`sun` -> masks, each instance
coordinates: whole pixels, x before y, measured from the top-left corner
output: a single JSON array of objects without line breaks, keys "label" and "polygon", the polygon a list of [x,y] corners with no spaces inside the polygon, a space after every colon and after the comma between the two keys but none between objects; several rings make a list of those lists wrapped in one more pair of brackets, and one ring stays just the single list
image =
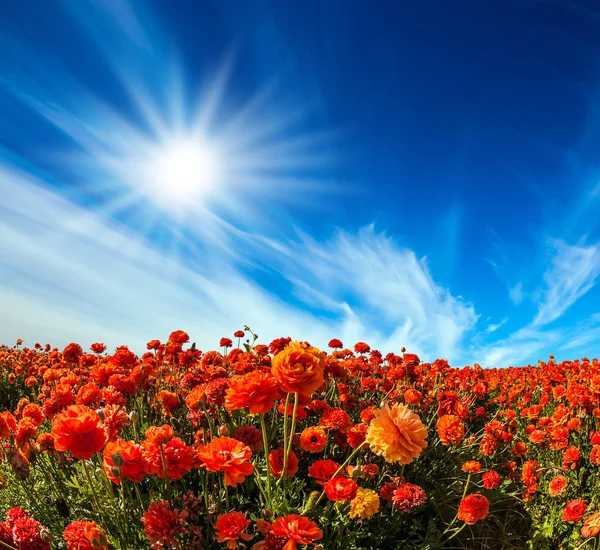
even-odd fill
[{"label": "sun", "polygon": [[149,190],[160,202],[165,201],[174,206],[190,206],[204,200],[218,189],[223,177],[222,165],[217,147],[203,140],[190,137],[169,140],[151,154],[148,173]]}]

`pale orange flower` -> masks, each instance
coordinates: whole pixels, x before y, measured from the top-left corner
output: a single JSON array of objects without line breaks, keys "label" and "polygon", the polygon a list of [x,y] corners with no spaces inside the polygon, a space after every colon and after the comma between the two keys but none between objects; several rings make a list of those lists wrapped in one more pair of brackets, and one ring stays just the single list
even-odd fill
[{"label": "pale orange flower", "polygon": [[404,405],[394,404],[391,408],[387,405],[375,413],[375,416],[371,422],[367,433],[366,440],[373,452],[383,457],[388,462],[397,462],[401,464],[409,464],[417,458],[427,446],[427,430],[420,417]]}]

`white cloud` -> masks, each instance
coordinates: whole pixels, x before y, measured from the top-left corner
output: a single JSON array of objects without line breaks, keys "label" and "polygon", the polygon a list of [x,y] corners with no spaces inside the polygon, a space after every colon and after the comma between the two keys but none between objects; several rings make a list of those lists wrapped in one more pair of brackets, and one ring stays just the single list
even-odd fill
[{"label": "white cloud", "polygon": [[496,331],[503,326],[507,322],[509,318],[507,317],[506,317],[498,323],[488,325],[485,330],[486,333],[492,333]]},{"label": "white cloud", "polygon": [[587,246],[579,245],[568,245],[562,241],[558,240],[553,242],[554,252],[550,266],[544,275],[545,287],[542,291],[537,313],[532,326],[541,327],[561,317],[573,304],[593,287],[600,272],[600,245]]},{"label": "white cloud", "polygon": [[517,284],[509,288],[509,295],[511,300],[517,305],[523,302],[524,296],[522,284],[523,283],[519,282]]},{"label": "white cloud", "polygon": [[[22,338],[30,345],[38,341],[60,346],[76,340],[85,346],[101,340],[112,347],[126,343],[140,352],[148,339],[166,337],[170,331],[181,328],[188,331],[201,349],[215,348],[219,338],[249,324],[267,344],[272,338],[289,335],[324,346],[331,337],[340,337],[348,346],[361,339],[385,351],[398,350],[403,345],[430,360],[442,355],[453,361],[460,360],[461,340],[477,321],[473,307],[434,283],[424,260],[418,260],[413,251],[401,248],[392,240],[368,227],[356,235],[340,232],[325,245],[306,238],[291,244],[233,232],[225,236],[217,249],[211,242],[200,242],[204,255],[198,261],[162,254],[136,232],[67,201],[27,175],[0,167],[0,192],[4,200],[0,207],[0,298],[4,306],[0,311],[0,333],[6,343]],[[242,248],[248,254],[244,259],[265,270],[276,267],[275,276],[293,286],[297,302],[284,300],[245,273],[237,259]]]}]

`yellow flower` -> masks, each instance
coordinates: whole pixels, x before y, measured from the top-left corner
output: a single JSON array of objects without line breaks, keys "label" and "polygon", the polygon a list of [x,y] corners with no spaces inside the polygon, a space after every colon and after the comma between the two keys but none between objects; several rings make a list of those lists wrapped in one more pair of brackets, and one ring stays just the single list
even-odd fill
[{"label": "yellow flower", "polygon": [[378,512],[380,504],[380,500],[376,491],[365,488],[358,488],[355,498],[350,503],[350,507],[349,517],[353,519],[358,518],[362,520],[371,518],[374,514]]},{"label": "yellow flower", "polygon": [[366,440],[373,452],[383,457],[388,462],[397,462],[401,464],[409,464],[417,458],[427,446],[427,430],[420,417],[404,405],[394,404],[391,408],[387,405],[375,413],[375,416],[371,422],[367,433]]}]

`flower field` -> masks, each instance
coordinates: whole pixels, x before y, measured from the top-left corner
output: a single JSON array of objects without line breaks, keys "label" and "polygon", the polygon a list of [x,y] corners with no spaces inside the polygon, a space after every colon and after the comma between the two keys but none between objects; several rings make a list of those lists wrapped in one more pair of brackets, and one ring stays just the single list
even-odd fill
[{"label": "flower field", "polygon": [[47,345],[0,347],[0,548],[11,550],[92,550],[149,548],[291,550],[298,548],[352,549],[521,548],[544,549],[597,548],[600,529],[600,362],[586,359],[515,368],[452,367],[444,360],[423,364],[416,355],[404,352],[383,354],[361,341],[348,350],[335,338],[326,352],[284,337],[262,346],[248,328],[220,341],[219,351],[200,351],[184,331],[174,331],[165,343],[152,339],[141,357],[123,345],[111,354],[98,342],[88,350],[70,343],[62,352]]}]

